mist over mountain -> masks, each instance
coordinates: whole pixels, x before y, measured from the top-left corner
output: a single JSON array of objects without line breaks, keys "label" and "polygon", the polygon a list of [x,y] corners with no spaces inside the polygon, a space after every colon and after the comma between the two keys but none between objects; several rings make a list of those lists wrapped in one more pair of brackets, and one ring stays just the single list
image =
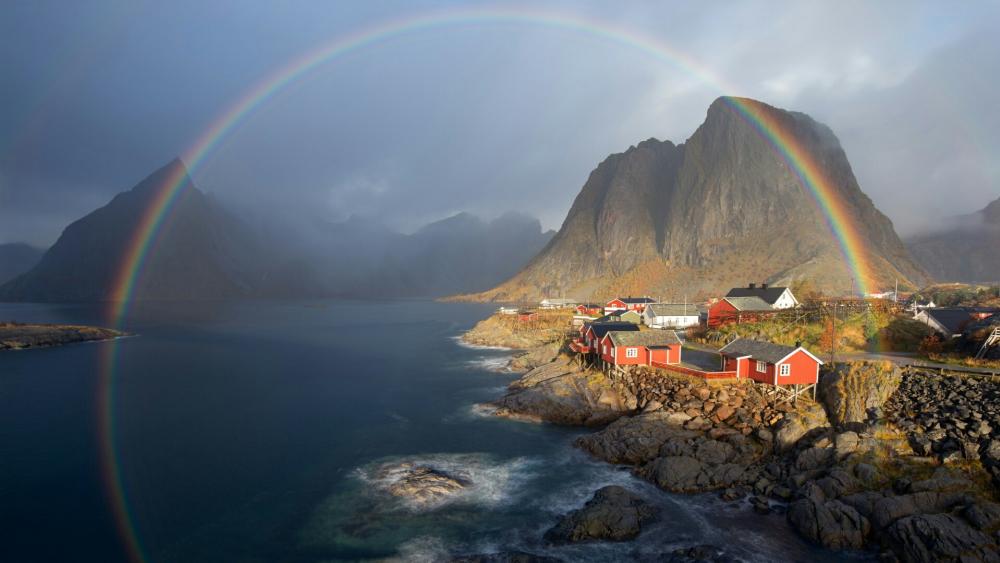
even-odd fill
[{"label": "mist over mountain", "polygon": [[36,248],[24,243],[9,243],[5,244],[0,244],[0,285],[27,271],[36,265],[44,253],[44,250]]},{"label": "mist over mountain", "polygon": [[943,219],[939,230],[908,238],[906,244],[913,256],[935,279],[945,282],[995,282],[1000,279],[1000,197],[979,211],[971,214]]},{"label": "mist over mountain", "polygon": [[482,291],[513,275],[552,238],[553,232],[543,232],[539,220],[512,212],[488,222],[464,212],[428,225],[411,235],[394,232],[380,223],[356,216],[338,223],[296,218],[297,225],[268,216],[244,217],[195,187],[182,161],[176,160],[158,170],[130,190],[117,195],[107,204],[68,226],[55,244],[38,259],[12,274],[17,276],[0,287],[0,299],[26,301],[99,301],[115,299],[114,291],[139,223],[166,182],[181,178],[179,193],[137,275],[132,297],[139,300],[206,300],[279,297],[288,298],[356,297],[361,298],[434,297],[456,292]]},{"label": "mist over mountain", "polygon": [[[502,286],[471,298],[502,300],[532,299],[544,296],[598,297],[624,293],[675,296],[708,295],[751,281],[785,283],[809,278],[821,289],[836,293],[852,291],[852,274],[814,199],[765,139],[721,97],[709,107],[705,121],[683,145],[650,139],[604,160],[589,176],[553,241],[519,274]],[[888,218],[878,210],[860,188],[838,139],[828,127],[801,113],[782,110],[753,100],[741,100],[781,123],[821,164],[858,229],[868,263],[877,279],[869,280],[872,285],[891,284],[896,277],[904,284],[921,284],[927,276],[911,259]]]}]

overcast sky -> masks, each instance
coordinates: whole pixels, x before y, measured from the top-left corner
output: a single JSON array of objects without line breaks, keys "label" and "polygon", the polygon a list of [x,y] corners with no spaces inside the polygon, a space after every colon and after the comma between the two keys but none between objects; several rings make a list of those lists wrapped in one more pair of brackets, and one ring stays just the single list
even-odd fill
[{"label": "overcast sky", "polygon": [[[192,172],[199,187],[228,201],[335,220],[357,213],[405,231],[462,210],[490,217],[512,208],[540,217],[546,227],[557,228],[590,171],[608,155],[650,137],[683,142],[700,123],[711,100],[722,94],[744,95],[809,114],[831,126],[841,140],[863,188],[904,234],[928,227],[939,217],[975,211],[1000,195],[1000,54],[999,3],[829,2],[573,3],[461,4],[587,20],[666,44],[689,61],[687,67],[600,34],[563,26],[486,19],[412,30],[335,57],[279,92],[241,121]],[[252,2],[248,1],[78,2],[4,2],[0,14],[0,241],[50,245],[67,223],[100,206],[194,144],[204,130],[259,81],[326,43],[382,22],[454,11],[459,4],[428,2]]]}]

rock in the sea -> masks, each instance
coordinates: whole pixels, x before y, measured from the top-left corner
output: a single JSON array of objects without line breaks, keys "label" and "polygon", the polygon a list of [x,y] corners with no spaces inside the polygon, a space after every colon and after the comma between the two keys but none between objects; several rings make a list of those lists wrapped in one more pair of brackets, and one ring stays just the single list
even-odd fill
[{"label": "rock in the sea", "polygon": [[385,490],[394,496],[402,498],[413,505],[420,507],[432,506],[442,502],[464,490],[471,483],[466,480],[429,466],[410,463],[400,463],[383,466],[379,471],[377,477],[380,482],[385,483]]},{"label": "rock in the sea", "polygon": [[799,533],[814,542],[834,550],[859,549],[863,547],[871,530],[870,522],[854,508],[838,500],[820,501],[806,498],[797,501],[791,505],[788,514],[788,520]]},{"label": "rock in the sea", "polygon": [[657,511],[638,496],[619,486],[607,486],[597,491],[592,499],[582,508],[568,513],[551,529],[544,535],[547,540],[556,543],[563,543],[596,540],[623,541],[635,538],[640,533],[642,524],[654,518]]},{"label": "rock in the sea", "polygon": [[886,534],[894,550],[907,562],[921,563],[944,562],[1000,562],[1000,556],[995,539],[969,526],[959,518],[950,514],[922,514],[901,518],[889,527]]}]

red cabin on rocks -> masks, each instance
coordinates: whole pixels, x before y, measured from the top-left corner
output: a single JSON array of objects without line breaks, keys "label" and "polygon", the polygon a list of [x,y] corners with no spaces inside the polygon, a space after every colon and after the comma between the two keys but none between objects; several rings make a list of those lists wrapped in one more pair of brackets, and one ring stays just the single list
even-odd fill
[{"label": "red cabin on rocks", "polygon": [[775,309],[760,297],[726,297],[714,303],[709,307],[707,325],[712,328],[731,323],[756,322],[775,313]]},{"label": "red cabin on rocks", "polygon": [[641,314],[649,303],[655,303],[654,299],[647,297],[626,297],[624,298],[617,298],[610,301],[604,307],[605,313],[633,310]]},{"label": "red cabin on rocks", "polygon": [[654,362],[665,364],[680,364],[682,346],[681,342],[673,331],[609,331],[600,342],[599,354],[604,362],[618,366],[625,365],[641,365],[650,366]]},{"label": "red cabin on rocks", "polygon": [[735,371],[738,378],[746,378],[763,383],[781,386],[786,385],[810,385],[818,383],[819,367],[823,362],[803,347],[794,347],[743,338],[738,338],[718,351],[723,357],[725,371]]},{"label": "red cabin on rocks", "polygon": [[583,343],[593,349],[597,348],[602,340],[609,331],[639,331],[639,327],[633,323],[623,322],[594,322],[586,324],[582,339]]}]

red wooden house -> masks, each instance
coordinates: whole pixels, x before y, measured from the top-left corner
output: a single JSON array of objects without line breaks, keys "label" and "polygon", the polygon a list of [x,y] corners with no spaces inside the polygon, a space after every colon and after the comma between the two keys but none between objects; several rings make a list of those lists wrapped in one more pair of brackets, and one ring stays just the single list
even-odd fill
[{"label": "red wooden house", "polygon": [[601,359],[607,363],[615,365],[639,365],[650,366],[654,362],[665,364],[680,364],[682,344],[673,331],[608,331],[601,341],[599,351]]},{"label": "red wooden house", "polygon": [[522,310],[518,312],[518,320],[521,322],[532,322],[538,320],[538,313],[534,311],[526,310]]},{"label": "red wooden house", "polygon": [[599,316],[603,314],[603,309],[601,305],[597,304],[589,303],[580,304],[575,307],[577,314],[582,315],[595,316]]},{"label": "red wooden house", "polygon": [[654,299],[647,297],[625,297],[623,298],[617,298],[610,301],[605,305],[604,309],[606,313],[633,310],[641,314],[649,303],[655,303]]},{"label": "red wooden house", "polygon": [[735,371],[739,379],[746,378],[763,383],[775,385],[810,385],[818,383],[819,367],[823,362],[803,347],[793,347],[749,339],[740,338],[720,349],[726,371]]},{"label": "red wooden house", "polygon": [[762,298],[755,297],[726,297],[710,305],[708,312],[707,325],[712,328],[732,323],[755,322],[774,314],[776,310]]},{"label": "red wooden house", "polygon": [[573,347],[579,351],[585,353],[595,351],[599,346],[601,341],[609,331],[638,331],[639,327],[633,323],[623,322],[591,322],[584,325],[581,338],[577,346]]}]

